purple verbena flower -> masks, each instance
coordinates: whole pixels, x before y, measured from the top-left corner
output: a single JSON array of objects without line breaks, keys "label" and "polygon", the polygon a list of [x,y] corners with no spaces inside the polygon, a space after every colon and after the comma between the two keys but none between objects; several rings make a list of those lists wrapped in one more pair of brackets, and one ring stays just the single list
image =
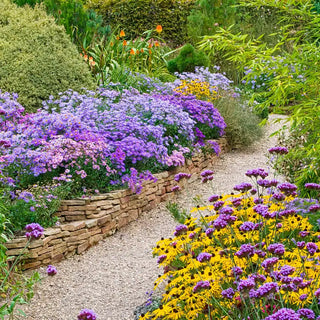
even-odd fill
[{"label": "purple verbena flower", "polygon": [[97,319],[97,315],[95,314],[93,310],[88,309],[85,309],[81,310],[81,311],[78,316],[78,320],[95,320]]}]

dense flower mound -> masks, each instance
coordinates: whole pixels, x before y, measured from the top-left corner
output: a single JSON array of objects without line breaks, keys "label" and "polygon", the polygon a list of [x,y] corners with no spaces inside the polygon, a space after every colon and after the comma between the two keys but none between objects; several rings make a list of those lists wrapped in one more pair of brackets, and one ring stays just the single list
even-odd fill
[{"label": "dense flower mound", "polygon": [[[292,204],[297,200],[296,188],[293,184],[275,182],[275,180],[266,180],[268,173],[262,169],[247,171],[247,176],[252,177],[252,185],[247,183],[236,186],[237,194],[210,197],[211,205],[193,209],[201,214],[202,219],[188,218],[183,225],[177,227],[172,238],[159,240],[153,254],[159,256],[158,262],[164,269],[164,274],[156,280],[155,287],[165,280],[166,288],[159,307],[143,315],[140,319],[231,319],[266,319],[270,320],[281,319],[315,319],[320,313],[319,303],[320,299],[320,232],[314,230],[307,218],[299,215]],[[207,216],[202,215],[203,210],[210,212]],[[313,203],[319,204],[318,200],[314,199]],[[266,183],[259,183],[262,179]]]},{"label": "dense flower mound", "polygon": [[78,180],[84,187],[93,172],[99,172],[99,176],[105,177],[106,184],[119,184],[128,183],[136,191],[141,190],[141,181],[153,179],[148,170],[184,164],[185,157],[198,143],[197,124],[204,124],[213,130],[214,137],[210,136],[206,138],[218,138],[223,132],[225,125],[223,119],[213,105],[193,98],[188,99],[158,94],[141,94],[135,89],[120,91],[100,87],[96,92],[88,91],[82,94],[70,90],[60,95],[59,99],[55,100],[51,97],[37,113],[24,115],[22,106],[17,103],[16,97],[6,93],[0,95],[0,169],[5,176],[5,182],[13,186],[24,180],[25,176],[49,176],[55,180],[62,181]]}]

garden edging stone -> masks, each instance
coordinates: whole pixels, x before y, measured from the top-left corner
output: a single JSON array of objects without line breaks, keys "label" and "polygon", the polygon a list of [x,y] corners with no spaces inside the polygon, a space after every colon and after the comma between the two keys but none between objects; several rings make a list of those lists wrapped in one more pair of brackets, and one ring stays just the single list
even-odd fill
[{"label": "garden edging stone", "polygon": [[[141,194],[135,194],[129,189],[118,190],[107,193],[81,199],[65,200],[61,201],[61,205],[56,214],[59,219],[59,225],[51,228],[46,228],[41,239],[31,242],[29,246],[25,250],[21,259],[23,270],[33,269],[50,264],[53,264],[76,254],[80,254],[106,237],[112,235],[119,229],[138,218],[141,213],[148,211],[154,208],[160,203],[174,197],[174,192],[171,191],[172,187],[178,184],[183,188],[183,183],[178,183],[173,179],[178,172],[184,172],[194,174],[199,174],[203,169],[212,168],[218,158],[216,155],[209,155],[199,152],[191,159],[187,159],[183,166],[176,167],[171,170],[155,174],[158,182],[145,182]],[[13,239],[6,243],[7,251],[7,255],[13,260],[20,255],[26,244],[26,238],[21,236]],[[222,153],[227,151],[228,147],[227,142],[225,138],[220,138],[218,141]]]}]

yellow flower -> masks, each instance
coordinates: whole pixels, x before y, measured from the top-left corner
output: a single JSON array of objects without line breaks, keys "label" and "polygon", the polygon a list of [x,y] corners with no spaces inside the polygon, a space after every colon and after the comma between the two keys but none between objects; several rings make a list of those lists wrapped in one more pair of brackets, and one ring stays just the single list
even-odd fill
[{"label": "yellow flower", "polygon": [[120,33],[121,34],[118,36],[123,37],[125,36],[125,34],[124,30],[121,30]]}]

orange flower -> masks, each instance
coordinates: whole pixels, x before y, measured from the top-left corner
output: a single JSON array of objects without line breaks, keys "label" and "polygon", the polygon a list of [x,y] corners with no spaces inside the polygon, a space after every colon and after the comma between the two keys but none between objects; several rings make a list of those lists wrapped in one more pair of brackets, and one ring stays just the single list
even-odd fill
[{"label": "orange flower", "polygon": [[127,41],[125,39],[123,42],[123,46],[126,46],[127,45]]},{"label": "orange flower", "polygon": [[88,60],[88,56],[86,55],[84,55],[84,60],[87,61]]},{"label": "orange flower", "polygon": [[152,50],[150,48],[149,50],[149,54],[152,54]]},{"label": "orange flower", "polygon": [[135,54],[135,50],[132,48],[131,47],[130,54],[133,55]]},{"label": "orange flower", "polygon": [[124,30],[121,30],[120,33],[120,37],[124,37],[125,35],[125,34]]},{"label": "orange flower", "polygon": [[157,41],[155,41],[155,47],[159,47],[159,42]]},{"label": "orange flower", "polygon": [[113,46],[113,42],[111,40],[110,44],[111,48]]},{"label": "orange flower", "polygon": [[96,61],[91,61],[90,65],[93,67],[94,67],[96,63],[94,62]]},{"label": "orange flower", "polygon": [[120,39],[118,35],[116,38],[116,40],[119,40]]},{"label": "orange flower", "polygon": [[93,57],[89,57],[89,62],[92,62],[93,61]]},{"label": "orange flower", "polygon": [[148,47],[149,49],[152,48],[152,43],[149,43]]},{"label": "orange flower", "polygon": [[144,53],[144,49],[142,47],[140,51],[142,53]]},{"label": "orange flower", "polygon": [[161,33],[162,31],[162,26],[161,25],[157,25],[156,30],[156,32]]}]

